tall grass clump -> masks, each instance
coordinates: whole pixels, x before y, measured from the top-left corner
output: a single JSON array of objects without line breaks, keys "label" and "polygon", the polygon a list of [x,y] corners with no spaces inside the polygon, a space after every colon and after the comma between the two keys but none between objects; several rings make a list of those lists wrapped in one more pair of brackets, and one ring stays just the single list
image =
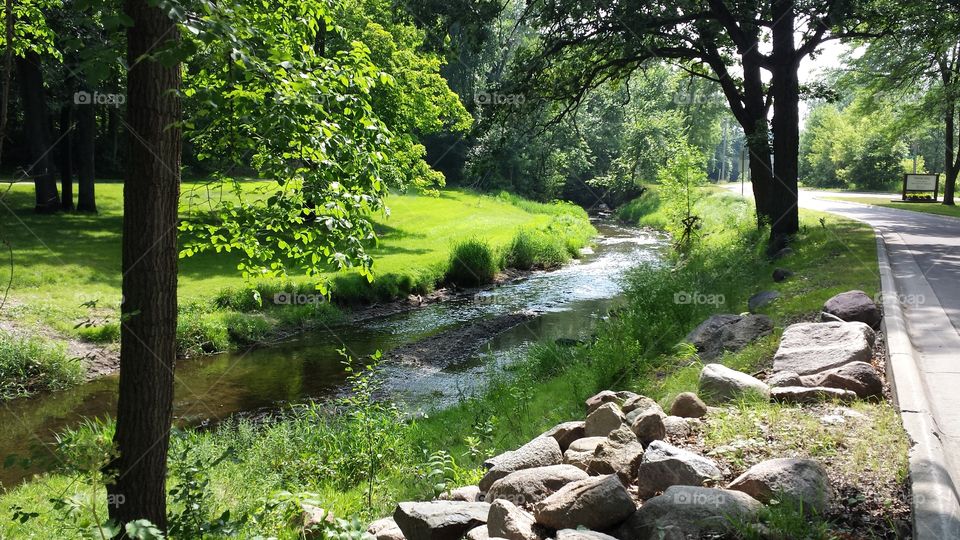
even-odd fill
[{"label": "tall grass clump", "polygon": [[499,269],[498,258],[493,248],[485,241],[478,239],[468,239],[455,244],[452,250],[445,278],[448,282],[465,287],[473,287],[491,283]]},{"label": "tall grass clump", "polygon": [[65,389],[82,381],[85,371],[79,359],[68,357],[65,347],[37,337],[18,337],[5,332],[0,332],[0,399],[4,400],[27,396],[40,391]]}]

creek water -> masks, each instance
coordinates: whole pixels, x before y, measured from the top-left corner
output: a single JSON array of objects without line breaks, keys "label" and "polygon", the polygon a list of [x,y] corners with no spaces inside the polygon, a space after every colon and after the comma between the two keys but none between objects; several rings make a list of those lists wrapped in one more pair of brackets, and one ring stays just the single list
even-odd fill
[{"label": "creek water", "polygon": [[[409,364],[402,362],[386,362],[381,366],[385,389],[393,399],[414,410],[446,405],[482,386],[490,372],[522,358],[532,344],[560,339],[583,339],[589,337],[595,324],[621,297],[625,271],[645,261],[659,261],[665,239],[653,233],[604,221],[594,222],[600,234],[593,247],[578,260],[554,271],[539,271],[497,287],[361,323],[316,329],[273,346],[182,361],[177,364],[174,412],[177,424],[190,427],[218,421],[235,414],[277,409],[287,404],[328,397],[343,391],[346,375],[342,369],[340,348],[357,357],[391,349],[482,320],[520,311],[533,312],[533,318],[494,336],[463,361],[441,368],[446,362]],[[115,411],[118,379],[111,375],[65,391],[5,403],[0,409],[0,459],[12,454],[26,456],[52,441],[55,433],[89,418],[107,418]],[[0,468],[0,484],[7,489],[40,469]]]}]

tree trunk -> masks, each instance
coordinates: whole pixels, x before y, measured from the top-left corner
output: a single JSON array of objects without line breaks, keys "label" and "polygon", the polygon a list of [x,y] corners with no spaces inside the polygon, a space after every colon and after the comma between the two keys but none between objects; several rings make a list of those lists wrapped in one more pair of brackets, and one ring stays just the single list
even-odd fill
[{"label": "tree trunk", "polygon": [[133,21],[127,32],[128,83],[127,87],[128,157],[124,182],[124,210],[122,248],[122,309],[120,377],[115,440],[119,454],[108,469],[111,474],[108,492],[115,504],[109,506],[110,517],[120,524],[143,518],[166,530],[165,481],[173,396],[177,307],[177,215],[180,174],[181,133],[178,124],[182,111],[177,94],[181,79],[179,64],[168,67],[144,55],[169,45],[169,40],[178,40],[178,32],[163,10],[150,6],[149,0],[126,0],[124,11]]},{"label": "tree trunk", "polygon": [[[957,177],[959,168],[956,163],[955,148],[956,137],[955,126],[956,105],[951,96],[946,104],[944,116],[945,154],[944,170],[945,174],[945,179],[943,193],[943,205],[955,206],[954,197]],[[949,85],[949,78],[947,82]]]},{"label": "tree trunk", "polygon": [[59,210],[60,205],[55,176],[51,161],[48,123],[50,118],[44,92],[43,78],[39,56],[33,52],[28,52],[23,56],[16,59],[17,72],[19,76],[24,115],[25,132],[29,149],[31,163],[27,169],[27,174],[34,178],[36,200],[35,211],[39,213],[52,213]]},{"label": "tree trunk", "polygon": [[774,220],[771,224],[771,239],[778,243],[784,238],[799,231],[798,194],[799,145],[799,102],[800,98],[798,72],[799,63],[794,36],[794,0],[775,0],[773,6],[772,49],[771,53],[772,65],[771,92],[773,100],[773,115],[771,127],[773,136],[773,180],[771,188],[772,215]]},{"label": "tree trunk", "polygon": [[77,154],[76,158],[78,169],[78,193],[77,210],[83,212],[97,213],[95,194],[95,155],[96,127],[96,113],[93,106],[79,108],[77,116],[77,139],[76,148]]},{"label": "tree trunk", "polygon": [[71,211],[74,209],[73,194],[73,182],[72,127],[73,116],[72,112],[72,103],[68,102],[61,106],[59,123],[60,133],[58,145],[59,155],[59,166],[61,181],[61,209],[65,211]]}]

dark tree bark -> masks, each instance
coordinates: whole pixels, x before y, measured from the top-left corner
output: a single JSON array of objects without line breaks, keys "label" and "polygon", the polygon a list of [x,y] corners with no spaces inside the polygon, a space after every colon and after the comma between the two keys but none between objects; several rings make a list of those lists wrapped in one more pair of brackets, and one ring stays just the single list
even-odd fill
[{"label": "dark tree bark", "polygon": [[944,164],[945,174],[945,180],[943,194],[943,204],[950,206],[955,205],[954,197],[958,168],[955,163],[954,149],[955,139],[955,105],[951,100],[946,106],[946,110],[944,115],[945,125],[944,129],[945,141],[945,160]]},{"label": "dark tree bark", "polygon": [[77,210],[83,212],[97,213],[95,194],[95,155],[96,127],[96,113],[93,106],[79,108],[77,115],[76,158],[78,173],[78,191]]},{"label": "dark tree bark", "polygon": [[771,237],[775,239],[795,234],[799,229],[799,216],[797,203],[799,162],[799,105],[800,97],[798,73],[800,58],[797,53],[794,34],[795,13],[793,0],[774,0],[772,14],[774,21],[772,27],[771,76],[771,90],[773,105],[772,131],[774,160],[773,167],[773,181],[771,185]]},{"label": "dark tree bark", "polygon": [[59,195],[57,189],[55,173],[52,163],[48,122],[50,118],[45,96],[40,60],[36,53],[30,52],[16,59],[16,63],[24,112],[25,132],[29,149],[31,164],[26,173],[34,178],[36,200],[35,211],[39,213],[52,213],[58,211],[60,207]]},{"label": "dark tree bark", "polygon": [[120,377],[115,440],[119,454],[108,469],[112,478],[107,490],[115,504],[110,506],[110,517],[121,524],[144,517],[165,531],[167,522],[165,481],[173,398],[177,309],[177,215],[180,175],[181,131],[177,125],[181,116],[181,106],[177,94],[181,80],[180,65],[167,67],[146,55],[178,39],[178,31],[163,10],[150,6],[149,0],[126,0],[124,10],[133,23],[128,30],[127,60],[130,67],[127,89],[128,157],[124,182],[124,211],[122,249],[122,309]]},{"label": "dark tree bark", "polygon": [[59,167],[61,182],[61,210],[70,211],[74,210],[73,191],[73,139],[72,134],[73,112],[72,103],[68,102],[61,105],[59,124],[60,133],[58,145]]}]

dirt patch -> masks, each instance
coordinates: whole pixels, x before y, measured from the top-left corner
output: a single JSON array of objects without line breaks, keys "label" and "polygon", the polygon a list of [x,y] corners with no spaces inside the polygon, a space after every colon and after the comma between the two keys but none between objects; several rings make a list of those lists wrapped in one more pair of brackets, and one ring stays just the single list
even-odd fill
[{"label": "dirt patch", "polygon": [[88,381],[114,373],[119,369],[119,349],[117,345],[109,345],[105,346],[67,337],[48,328],[36,328],[28,331],[8,320],[2,320],[0,324],[0,330],[17,337],[40,337],[51,342],[64,343],[68,357],[80,359],[86,369],[84,380]]},{"label": "dirt patch", "polygon": [[386,359],[408,365],[426,365],[445,367],[455,364],[464,360],[485,343],[497,335],[537,316],[532,312],[519,312],[473,322],[445,331],[415,342],[395,348],[387,354]]}]

